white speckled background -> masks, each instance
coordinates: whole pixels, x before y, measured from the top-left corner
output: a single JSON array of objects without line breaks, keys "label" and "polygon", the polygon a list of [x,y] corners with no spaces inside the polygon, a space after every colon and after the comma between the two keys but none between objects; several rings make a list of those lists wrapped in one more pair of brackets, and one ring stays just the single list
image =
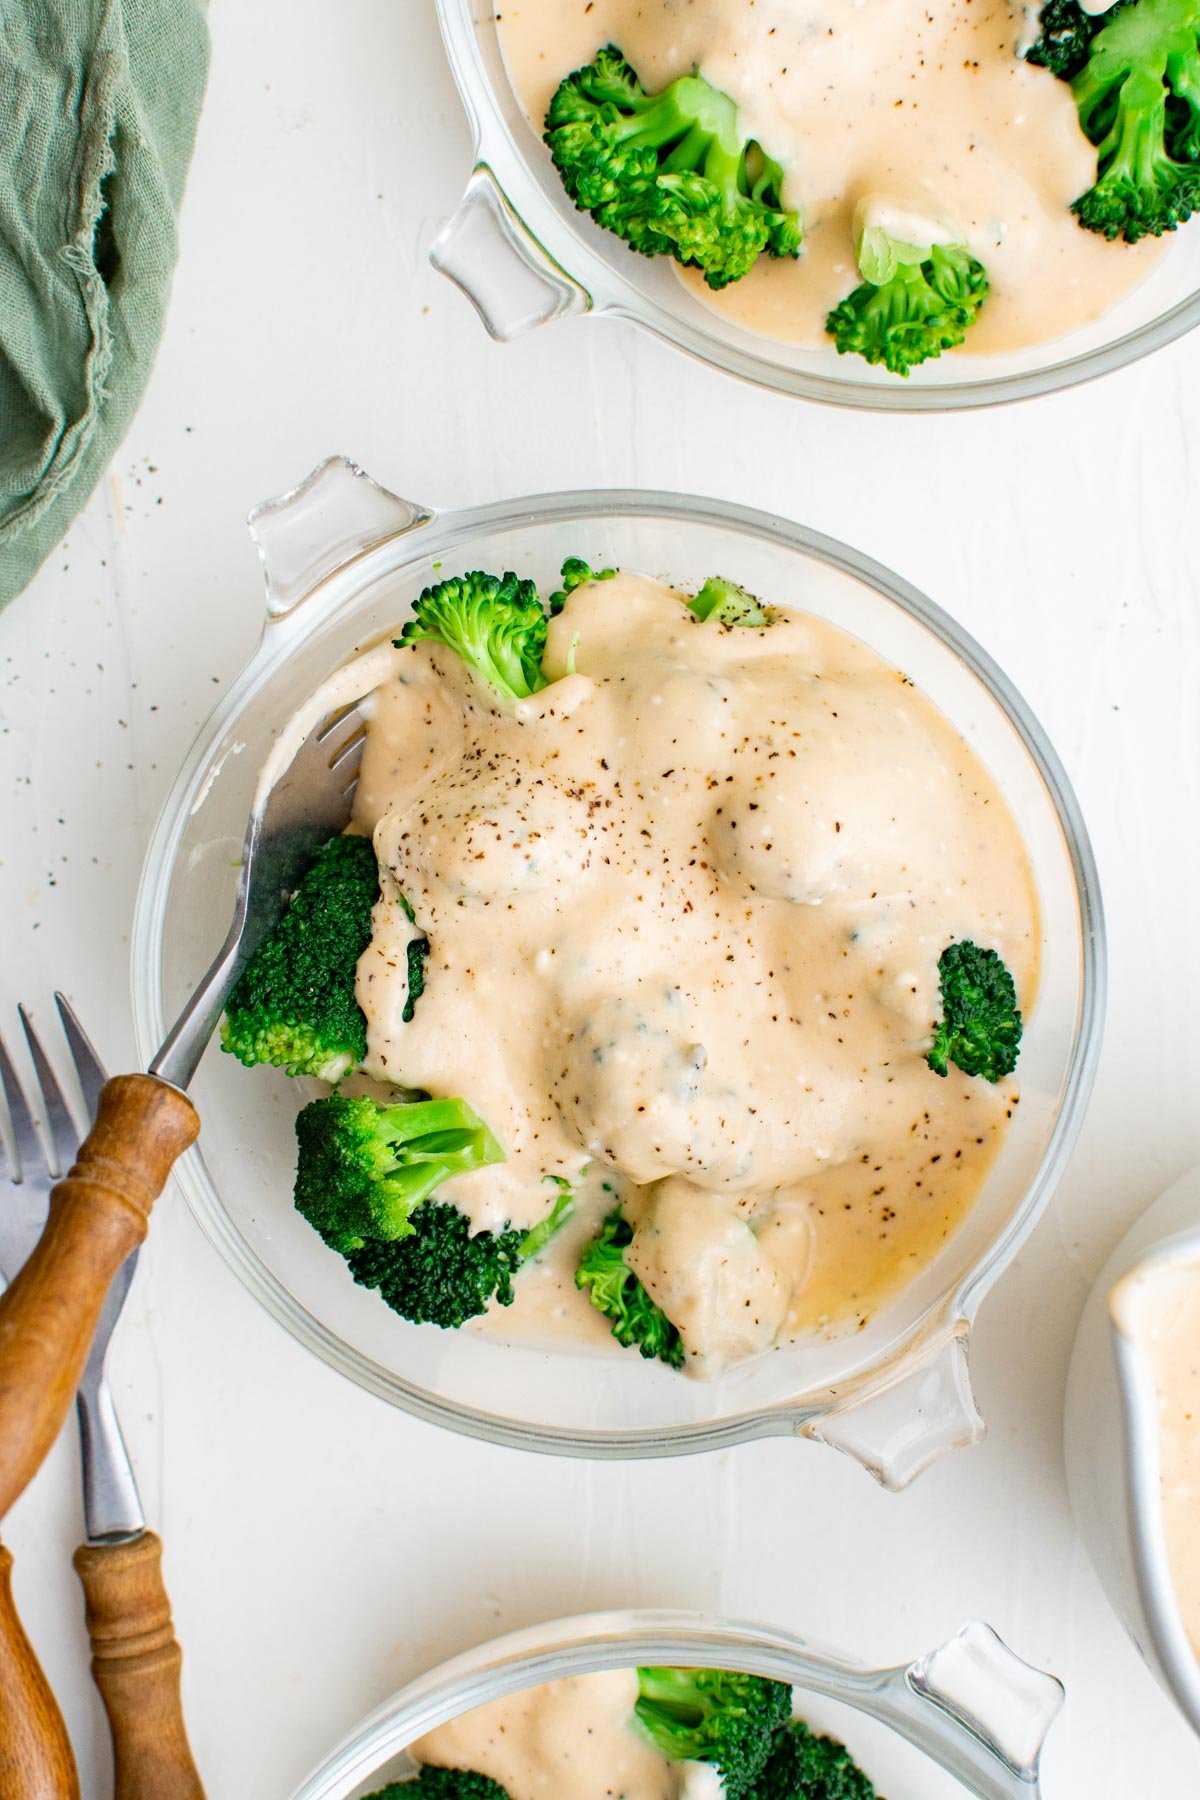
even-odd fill
[{"label": "white speckled background", "polygon": [[[357,1391],[297,1347],[244,1293],[171,1194],[161,1203],[115,1354],[118,1395],[152,1523],[164,1534],[193,1741],[213,1800],[279,1800],[356,1717],[429,1662],[507,1627],[570,1610],[639,1602],[710,1607],[781,1622],[875,1661],[904,1659],[978,1615],[1070,1686],[1047,1761],[1048,1800],[1130,1800],[1195,1790],[1200,1754],[1117,1626],[1071,1529],[1059,1448],[1062,1386],[1075,1322],[1090,1281],[1139,1209],[1200,1155],[1200,704],[1200,338],[1080,392],[1017,408],[949,419],[882,418],[809,408],[729,383],[622,325],[583,320],[497,347],[425,254],[466,179],[470,147],[431,11],[421,0],[213,0],[214,68],[184,219],[184,250],[166,340],[145,406],[107,481],[36,583],[0,620],[2,1021],[65,986],[114,1068],[132,1055],[125,950],[142,848],[173,771],[215,696],[248,656],[260,625],[261,579],[242,515],[336,449],[348,451],[396,491],[450,506],[554,486],[636,484],[705,491],[776,510],[857,543],[954,610],[1008,670],[1045,723],[1080,791],[1104,877],[1112,951],[1112,1000],[1099,1086],[1074,1164],[1042,1226],[984,1310],[974,1370],[991,1437],[891,1498],[837,1455],[781,1441],[674,1463],[598,1466],[524,1457],[437,1434]],[[104,1721],[90,1684],[71,1552],[82,1534],[74,1425],[6,1525],[20,1607],[69,1718],[88,1800],[111,1792]]]}]

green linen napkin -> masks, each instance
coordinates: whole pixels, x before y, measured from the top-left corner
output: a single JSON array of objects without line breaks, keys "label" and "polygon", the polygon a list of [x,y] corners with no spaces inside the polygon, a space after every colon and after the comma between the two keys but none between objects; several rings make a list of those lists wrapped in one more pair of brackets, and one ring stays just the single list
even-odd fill
[{"label": "green linen napkin", "polygon": [[209,52],[203,0],[0,0],[0,607],[26,585],[88,497],[123,436],[145,388],[161,332],[177,250],[176,219],[205,85]]}]

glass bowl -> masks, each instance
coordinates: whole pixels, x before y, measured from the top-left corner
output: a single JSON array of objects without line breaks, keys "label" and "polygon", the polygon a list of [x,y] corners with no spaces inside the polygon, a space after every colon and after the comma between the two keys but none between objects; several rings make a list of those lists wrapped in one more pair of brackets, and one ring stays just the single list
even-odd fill
[{"label": "glass bowl", "polygon": [[1193,1267],[1200,1262],[1200,1166],[1186,1173],[1145,1210],[1105,1264],[1085,1304],[1075,1340],[1066,1390],[1064,1437],[1067,1479],[1076,1526],[1109,1599],[1151,1672],[1200,1738],[1200,1661],[1192,1645],[1172,1573],[1164,1512],[1160,1452],[1161,1408],[1153,1370],[1136,1338],[1125,1328],[1118,1294],[1128,1281],[1170,1265]]},{"label": "glass bowl", "polygon": [[663,576],[688,589],[719,569],[782,605],[804,606],[861,638],[915,681],[970,742],[1006,794],[1032,859],[1044,933],[1041,992],[1023,1043],[1020,1108],[976,1205],[939,1256],[857,1335],[781,1348],[710,1383],[691,1381],[625,1352],[568,1353],[509,1347],[469,1331],[443,1333],[403,1321],[361,1287],[291,1206],[294,1114],[318,1089],[266,1068],[249,1071],[211,1045],[191,1089],[204,1124],[200,1144],[179,1165],[180,1180],[199,1222],[253,1293],[309,1348],[368,1389],[425,1419],[506,1444],[568,1454],[642,1456],[705,1450],[771,1434],[814,1437],[853,1453],[886,1485],[900,1486],[943,1451],[982,1435],[967,1372],[968,1331],[983,1296],[1032,1228],[1060,1174],[1080,1122],[1098,1054],[1103,990],[1103,933],[1095,864],[1076,802],[1052,748],[1005,676],[953,621],[900,579],[843,545],[785,521],[723,503],[664,493],[586,492],[541,496],[440,515],[387,493],[345,459],[331,459],[296,490],[255,510],[250,521],[267,566],[268,618],[259,649],[208,720],[177,779],[152,838],[139,892],[133,944],[134,1008],[140,1055],[148,1061],[220,943],[231,915],[242,841],[258,773],[282,724],[339,665],[395,629],[437,567],[509,567],[551,585],[566,554]]},{"label": "glass bowl", "polygon": [[491,0],[436,0],[442,35],[474,137],[475,167],[461,205],[431,248],[431,261],[467,294],[493,337],[506,340],[555,319],[589,312],[632,319],[710,365],[786,394],[853,407],[891,411],[935,412],[1001,403],[1047,393],[1108,373],[1172,341],[1200,322],[1200,225],[1182,228],[1149,278],[1100,320],[1053,341],[997,356],[949,355],[920,366],[905,381],[829,347],[793,347],[762,337],[718,316],[685,288],[666,259],[643,259],[574,208],[512,89],[503,60]]},{"label": "glass bowl", "polygon": [[982,1800],[1040,1800],[1040,1760],[1045,1737],[1064,1699],[1060,1682],[1016,1657],[986,1624],[971,1623],[941,1648],[900,1667],[876,1671],[772,1628],[722,1621],[687,1612],[636,1612],[587,1615],[521,1631],[459,1656],[409,1685],[365,1719],[296,1792],[292,1800],[353,1800],[415,1770],[405,1748],[422,1734],[476,1706],[548,1681],[629,1666],[711,1666],[743,1670],[798,1688],[800,1711],[813,1726],[845,1741],[884,1793],[920,1795],[922,1800],[961,1800],[964,1793]]}]

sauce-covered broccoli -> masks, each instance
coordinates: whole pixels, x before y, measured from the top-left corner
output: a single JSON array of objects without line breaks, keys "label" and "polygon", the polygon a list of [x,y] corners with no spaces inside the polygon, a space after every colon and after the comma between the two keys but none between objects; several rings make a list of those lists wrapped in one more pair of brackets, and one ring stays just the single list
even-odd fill
[{"label": "sauce-covered broccoli", "polygon": [[510,700],[525,698],[548,684],[540,669],[546,641],[547,621],[535,584],[509,571],[499,576],[474,570],[425,588],[415,603],[413,615],[394,642],[399,646],[430,640],[446,643],[488,684]]},{"label": "sauce-covered broccoli", "polygon": [[964,244],[951,242],[911,243],[902,241],[877,225],[861,231],[856,255],[863,282],[829,314],[825,327],[840,354],[855,354],[904,378],[916,366],[962,344],[990,291],[986,271]]},{"label": "sauce-covered broccoli", "polygon": [[444,1329],[457,1329],[495,1303],[506,1306],[514,1299],[513,1281],[523,1264],[539,1252],[566,1218],[574,1199],[568,1191],[562,1192],[547,1218],[527,1231],[510,1227],[498,1232],[473,1228],[468,1217],[452,1205],[431,1199],[415,1209],[410,1218],[411,1231],[400,1240],[389,1242],[370,1241],[346,1257],[355,1281],[376,1289],[387,1305],[410,1322],[432,1324]]},{"label": "sauce-covered broccoli", "polygon": [[577,587],[593,581],[605,581],[613,578],[617,573],[616,568],[593,569],[581,558],[569,557],[561,565],[561,588],[551,593],[548,598],[548,610],[551,617],[557,616],[562,610],[571,594]]},{"label": "sauce-covered broccoli", "polygon": [[583,1246],[577,1264],[575,1279],[577,1288],[586,1289],[591,1303],[609,1319],[614,1338],[623,1346],[637,1348],[645,1360],[659,1359],[676,1369],[682,1367],[686,1353],[678,1331],[650,1296],[624,1257],[634,1234],[618,1207],[608,1214],[598,1235]]},{"label": "sauce-covered broccoli", "polygon": [[782,203],[782,168],[740,129],[735,101],[695,72],[679,77],[658,94],[649,94],[620,51],[611,44],[598,52],[592,63],[567,76],[554,94],[546,118],[545,140],[568,193],[577,206],[644,256],[667,255],[701,270],[709,287],[719,289],[745,276],[760,255],[796,257],[802,238],[802,220]]},{"label": "sauce-covered broccoli", "polygon": [[575,1198],[567,1182],[555,1177],[559,1193],[546,1218],[530,1229],[476,1230],[456,1206],[432,1198],[444,1180],[504,1160],[504,1151],[481,1118],[462,1099],[442,1098],[383,1105],[369,1098],[334,1095],[311,1103],[297,1116],[296,1208],[331,1247],[343,1255],[359,1285],[375,1288],[392,1309],[411,1321],[455,1329],[496,1301],[507,1306],[513,1298],[512,1279],[523,1264],[542,1249],[570,1212]]},{"label": "sauce-covered broccoli", "polygon": [[759,599],[737,583],[719,575],[708,578],[696,595],[687,602],[691,611],[701,622],[711,619],[723,625],[753,628],[764,627],[772,622],[774,615]]}]

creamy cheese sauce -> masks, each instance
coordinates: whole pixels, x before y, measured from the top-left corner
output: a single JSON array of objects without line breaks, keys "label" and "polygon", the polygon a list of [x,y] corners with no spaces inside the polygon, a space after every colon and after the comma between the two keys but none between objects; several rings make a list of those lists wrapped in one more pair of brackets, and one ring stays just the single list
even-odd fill
[{"label": "creamy cheese sauce", "polygon": [[636,1671],[628,1669],[562,1679],[473,1709],[415,1742],[409,1750],[418,1762],[482,1773],[500,1784],[513,1800],[719,1800],[721,1785],[712,1768],[669,1761],[630,1727],[639,1686]]},{"label": "creamy cheese sauce", "polygon": [[987,268],[992,291],[969,335],[971,352],[997,353],[1057,337],[1100,317],[1150,271],[1163,246],[1112,244],[1079,226],[1069,206],[1096,178],[1096,152],[1083,135],[1069,86],[1016,55],[1030,40],[1027,8],[1009,0],[745,0],[508,0],[498,10],[500,39],[515,92],[540,135],[551,93],[566,74],[588,62],[604,43],[616,42],[652,92],[694,68],[736,100],[743,125],[785,169],[784,200],[807,218],[800,261],[760,259],[747,277],[715,295],[693,270],[679,273],[700,299],[747,330],[808,346],[823,343],[825,315],[856,283],[853,220],[857,205],[877,199],[930,222],[929,242],[945,220]]},{"label": "creamy cheese sauce", "polygon": [[1160,1413],[1160,1451],[1163,1518],[1172,1579],[1183,1622],[1196,1654],[1200,1657],[1200,1263],[1166,1264],[1137,1271],[1117,1288],[1111,1301],[1115,1318],[1148,1362],[1157,1393]]},{"label": "creamy cheese sauce", "polygon": [[[987,772],[930,702],[872,651],[825,621],[793,613],[760,630],[697,622],[676,591],[627,573],[578,588],[548,632],[547,689],[507,707],[446,647],[429,643],[391,653],[394,677],[376,690],[356,806],[357,825],[373,832],[384,889],[356,985],[368,1032],[368,1076],[470,1101],[505,1147],[508,1161],[447,1182],[440,1191],[482,1227],[530,1226],[551,1210],[550,1176],[580,1184],[575,1218],[522,1273],[514,1307],[494,1310],[482,1327],[531,1342],[562,1336],[612,1345],[606,1322],[573,1286],[577,1246],[619,1198],[636,1233],[628,1260],[684,1336],[690,1372],[705,1375],[795,1335],[854,1328],[936,1255],[975,1199],[1017,1102],[1016,1085],[932,1074],[924,1055],[939,1008],[936,958],[951,938],[971,937],[1003,955],[1027,1012],[1035,991],[1041,929],[1030,867],[1011,815]],[[406,944],[416,930],[430,939],[425,991],[405,1024]]]}]

